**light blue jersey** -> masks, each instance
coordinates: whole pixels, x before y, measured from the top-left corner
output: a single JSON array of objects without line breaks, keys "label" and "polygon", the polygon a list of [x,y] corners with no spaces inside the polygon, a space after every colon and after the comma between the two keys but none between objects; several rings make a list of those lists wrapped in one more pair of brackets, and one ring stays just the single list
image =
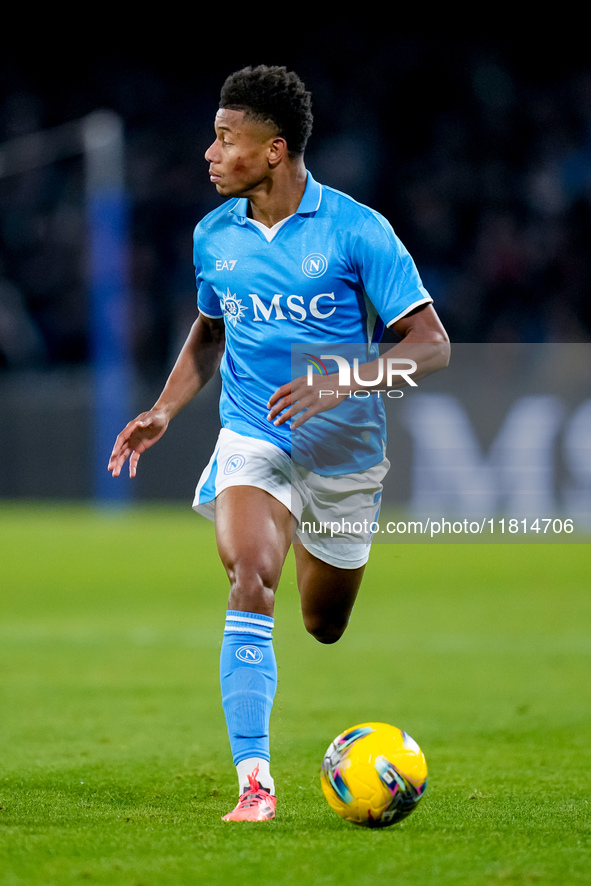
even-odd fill
[{"label": "light blue jersey", "polygon": [[[297,212],[272,230],[267,232],[247,217],[248,199],[229,200],[203,218],[194,231],[194,259],[200,312],[210,318],[224,318],[226,333],[226,348],[221,367],[223,385],[220,403],[221,425],[241,434],[270,441],[292,455],[297,436],[298,460],[321,473],[341,473],[364,469],[383,460],[385,441],[385,418],[381,399],[374,396],[363,402],[346,400],[336,408],[314,417],[292,435],[289,422],[277,427],[267,419],[269,398],[279,386],[305,373],[312,357],[320,356],[318,348],[353,343],[368,345],[379,342],[385,329],[416,307],[433,301],[423,286],[413,260],[383,216],[332,188],[318,184],[308,172],[307,185]],[[319,444],[326,456],[318,456]],[[369,351],[368,359],[378,355]]]}]

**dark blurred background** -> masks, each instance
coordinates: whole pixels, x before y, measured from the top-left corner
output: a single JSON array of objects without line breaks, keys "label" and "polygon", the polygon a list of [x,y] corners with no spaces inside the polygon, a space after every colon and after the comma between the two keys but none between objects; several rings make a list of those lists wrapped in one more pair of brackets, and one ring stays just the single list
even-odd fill
[{"label": "dark blurred background", "polygon": [[[589,342],[591,338],[591,55],[578,32],[564,43],[557,33],[451,38],[398,31],[394,25],[293,14],[261,31],[256,13],[228,26],[227,16],[215,9],[194,15],[161,16],[122,33],[118,22],[103,22],[104,40],[93,33],[92,24],[51,20],[47,39],[39,25],[34,46],[23,36],[0,57],[0,143],[84,117],[96,109],[110,108],[123,118],[126,136],[126,172],[131,211],[129,270],[132,304],[131,344],[137,377],[160,386],[194,317],[196,301],[191,251],[193,226],[219,199],[208,179],[204,152],[211,141],[220,85],[227,74],[247,63],[284,64],[298,71],[314,95],[315,126],[306,161],[314,176],[383,212],[413,256],[454,342]],[[84,370],[89,360],[89,309],[85,275],[86,245],[81,159],[71,158],[0,180],[0,375]]]},{"label": "dark blurred background", "polygon": [[[281,49],[242,46],[236,37],[230,51],[206,53],[197,37],[151,51],[137,40],[109,51],[104,45],[81,47],[62,56],[50,52],[14,54],[0,61],[0,142],[82,117],[98,108],[111,108],[123,117],[127,138],[127,180],[132,209],[131,277],[135,355],[143,370],[159,372],[169,363],[196,307],[190,251],[193,225],[219,201],[208,179],[203,153],[210,142],[220,84],[227,73],[248,62],[286,63],[301,74],[314,95],[315,129],[308,151],[308,166],[319,180],[343,189],[385,213],[413,255],[454,341],[588,341],[591,335],[591,56],[543,44],[489,38],[453,40],[364,33],[362,29],[332,23]],[[5,371],[17,366],[79,364],[88,359],[88,322],[82,268],[85,247],[81,163],[72,159],[0,181],[0,364]]]}]

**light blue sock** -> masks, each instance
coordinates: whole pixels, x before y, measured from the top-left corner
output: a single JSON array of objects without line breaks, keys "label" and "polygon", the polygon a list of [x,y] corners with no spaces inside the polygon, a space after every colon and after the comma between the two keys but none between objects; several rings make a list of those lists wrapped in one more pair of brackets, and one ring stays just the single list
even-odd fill
[{"label": "light blue sock", "polygon": [[220,660],[220,679],[223,705],[234,764],[251,757],[258,757],[270,761],[269,735],[270,716],[277,684],[277,670],[272,640],[273,618],[255,613],[227,610]]}]

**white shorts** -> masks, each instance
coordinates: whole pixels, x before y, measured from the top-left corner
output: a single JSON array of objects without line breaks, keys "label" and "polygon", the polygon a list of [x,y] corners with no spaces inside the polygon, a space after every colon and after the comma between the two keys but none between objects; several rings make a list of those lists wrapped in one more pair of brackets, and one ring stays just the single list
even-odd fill
[{"label": "white shorts", "polygon": [[194,510],[211,520],[215,520],[215,500],[221,491],[231,486],[244,485],[261,488],[283,503],[298,522],[295,542],[301,542],[310,553],[327,563],[342,568],[353,569],[367,563],[381,503],[382,481],[390,466],[388,459],[364,471],[334,476],[324,476],[295,465],[287,454],[274,444],[260,439],[244,436],[222,428],[211,458],[198,483],[193,504]]}]

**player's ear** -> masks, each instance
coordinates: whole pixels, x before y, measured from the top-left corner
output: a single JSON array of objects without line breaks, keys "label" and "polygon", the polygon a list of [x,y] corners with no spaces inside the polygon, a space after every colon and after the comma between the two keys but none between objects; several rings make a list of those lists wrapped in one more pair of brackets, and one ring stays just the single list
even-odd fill
[{"label": "player's ear", "polygon": [[268,152],[268,161],[271,166],[275,166],[288,155],[288,151],[287,144],[284,138],[277,136],[270,141]]}]

